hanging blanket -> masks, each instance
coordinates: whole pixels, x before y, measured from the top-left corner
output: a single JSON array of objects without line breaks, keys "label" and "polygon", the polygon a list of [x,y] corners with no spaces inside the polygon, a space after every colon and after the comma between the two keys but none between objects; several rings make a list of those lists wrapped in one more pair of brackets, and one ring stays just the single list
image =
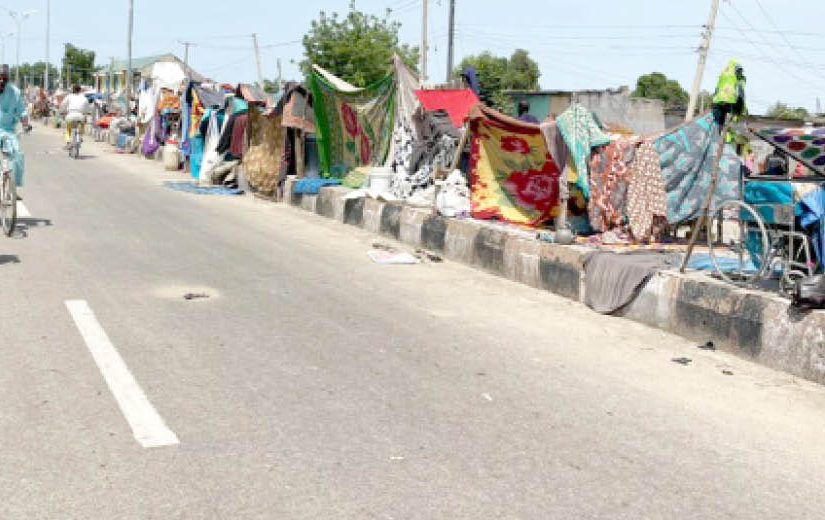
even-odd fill
[{"label": "hanging blanket", "polygon": [[[654,145],[660,157],[660,165],[665,182],[667,197],[667,216],[669,224],[675,224],[698,218],[701,212],[703,202],[711,184],[713,165],[720,136],[719,128],[710,112],[691,121],[655,140]],[[721,203],[727,200],[741,198],[739,183],[741,172],[741,161],[736,155],[732,145],[726,145],[720,162],[719,179],[711,204],[711,212],[715,211]]]},{"label": "hanging blanket", "polygon": [[389,151],[394,120],[396,85],[393,73],[364,89],[342,89],[342,83],[329,81],[330,74],[315,66],[308,79],[313,95],[313,107],[315,112],[319,153],[323,175],[339,178],[352,169],[359,166],[383,166]]},{"label": "hanging blanket", "polygon": [[470,175],[472,198],[472,217],[482,219],[496,218],[518,224],[535,225],[548,219],[558,204],[560,171],[548,151],[538,125],[524,123],[481,105],[476,105],[470,112],[471,146]]},{"label": "hanging blanket", "polygon": [[246,129],[247,145],[243,160],[245,172],[250,186],[262,194],[273,194],[279,183],[285,138],[280,116],[262,114],[258,109],[249,110]]},{"label": "hanging blanket", "polygon": [[587,199],[589,197],[588,163],[592,148],[608,144],[611,139],[599,127],[589,110],[580,104],[574,103],[557,118],[557,126],[563,137],[573,158],[578,174],[577,185]]},{"label": "hanging blanket", "polygon": [[603,232],[620,227],[624,224],[624,217],[630,173],[630,164],[633,160],[635,149],[634,142],[620,140],[599,149],[594,155],[591,164],[590,189],[591,196],[588,206],[590,221],[591,225],[595,231]]},{"label": "hanging blanket", "polygon": [[804,129],[767,128],[757,131],[756,135],[810,168],[820,175],[825,175],[825,129],[821,128],[814,129],[809,133]]}]

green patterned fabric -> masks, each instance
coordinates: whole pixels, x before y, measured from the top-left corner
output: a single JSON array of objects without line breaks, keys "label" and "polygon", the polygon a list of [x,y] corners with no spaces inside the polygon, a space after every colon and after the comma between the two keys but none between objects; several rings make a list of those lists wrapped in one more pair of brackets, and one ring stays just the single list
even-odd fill
[{"label": "green patterned fabric", "polygon": [[589,183],[588,166],[592,148],[608,144],[610,139],[599,127],[590,111],[578,103],[574,103],[557,118],[557,126],[563,137],[574,160],[578,176],[576,184],[585,196],[589,199]]},{"label": "green patterned fabric", "polygon": [[353,169],[360,166],[377,166],[383,164],[389,152],[394,121],[396,93],[396,82],[394,73],[363,89],[341,89],[314,68],[307,79],[313,95],[313,106],[316,117],[318,147],[322,176],[340,178]]}]

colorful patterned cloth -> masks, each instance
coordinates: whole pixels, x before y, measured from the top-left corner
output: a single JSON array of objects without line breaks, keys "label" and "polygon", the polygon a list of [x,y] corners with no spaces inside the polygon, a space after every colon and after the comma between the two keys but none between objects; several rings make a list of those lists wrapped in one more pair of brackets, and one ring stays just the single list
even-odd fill
[{"label": "colorful patterned cloth", "polygon": [[649,140],[640,145],[635,155],[635,159],[631,167],[627,206],[626,210],[629,221],[630,228],[635,238],[640,241],[646,240],[654,234],[654,222],[657,217],[664,218],[667,214],[667,205],[665,189],[660,163],[660,158],[653,144]]},{"label": "colorful patterned cloth", "polygon": [[389,151],[394,121],[395,109],[396,84],[394,73],[363,89],[341,89],[341,84],[336,85],[317,69],[313,69],[308,79],[313,95],[313,107],[315,112],[318,144],[322,175],[339,178],[355,167],[383,165]]},{"label": "colorful patterned cloth", "polygon": [[805,129],[797,128],[790,129],[782,128],[766,128],[756,132],[756,135],[810,168],[820,175],[825,175],[825,128],[814,129],[808,133]]},{"label": "colorful patterned cloth", "polygon": [[578,174],[577,185],[587,198],[589,196],[588,163],[592,148],[608,144],[611,139],[599,127],[589,110],[580,104],[574,103],[557,118],[557,126],[563,137],[573,158]]},{"label": "colorful patterned cloth", "polygon": [[477,105],[470,111],[471,150],[470,169],[472,216],[479,219],[497,218],[511,223],[533,225],[538,224],[550,218],[559,201],[559,181],[560,171],[548,151],[538,125],[524,123],[481,105]]},{"label": "colorful patterned cloth", "polygon": [[632,142],[620,140],[599,149],[594,155],[591,163],[589,212],[590,222],[594,230],[598,232],[603,232],[620,227],[624,224],[624,213],[630,175],[630,165],[634,158],[635,146]]},{"label": "colorful patterned cloth", "polygon": [[250,186],[260,193],[270,195],[274,193],[279,183],[285,141],[284,130],[281,124],[281,116],[263,114],[258,109],[249,111],[246,131],[247,143],[243,161],[245,173]]},{"label": "colorful patterned cloth", "polygon": [[[708,113],[689,122],[657,139],[653,145],[660,156],[660,166],[665,182],[668,209],[667,216],[669,223],[675,224],[698,218],[705,198],[711,184],[713,165],[720,137],[719,127],[715,122],[712,114]],[[735,153],[733,146],[726,145],[720,162],[719,179],[711,204],[711,211],[715,211],[721,203],[728,200],[741,198],[740,182],[741,170],[741,160]]]}]

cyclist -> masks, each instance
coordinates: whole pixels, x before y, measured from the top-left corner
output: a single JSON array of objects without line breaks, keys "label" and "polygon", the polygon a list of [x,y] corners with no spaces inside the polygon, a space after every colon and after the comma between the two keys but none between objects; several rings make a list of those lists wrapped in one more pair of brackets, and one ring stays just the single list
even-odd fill
[{"label": "cyclist", "polygon": [[81,93],[81,87],[75,84],[72,89],[72,94],[67,95],[61,106],[61,112],[66,114],[66,130],[65,139],[67,148],[71,143],[73,129],[77,126],[79,135],[83,135],[85,119],[86,115],[90,108],[90,104],[87,97]]},{"label": "cyclist", "polygon": [[[31,130],[27,113],[25,109],[23,96],[18,88],[9,82],[9,66],[3,63],[0,67],[0,140],[5,140],[8,144],[12,166],[15,176],[16,185],[19,189],[23,185],[24,163],[24,155],[21,149],[16,133],[17,124],[21,122],[26,132]],[[18,198],[22,198],[18,192]]]}]

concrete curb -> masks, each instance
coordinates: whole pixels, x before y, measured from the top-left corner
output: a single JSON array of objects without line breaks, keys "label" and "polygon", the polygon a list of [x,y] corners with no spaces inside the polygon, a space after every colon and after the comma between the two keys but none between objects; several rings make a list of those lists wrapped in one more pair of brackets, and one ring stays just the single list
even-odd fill
[{"label": "concrete curb", "polygon": [[[712,341],[720,348],[745,357],[764,365],[825,385],[825,312],[798,313],[784,299],[772,294],[735,288],[698,273],[663,272],[653,277],[634,302],[619,314],[623,317],[701,342]],[[503,227],[494,223],[444,218],[424,209],[369,199],[344,199],[350,190],[338,187],[324,187],[318,195],[293,194],[294,181],[290,179],[285,186],[286,200],[289,204],[331,219],[400,241],[414,247],[421,247],[440,253],[447,259],[476,267],[499,276],[581,302],[584,298],[582,259],[589,249],[578,246],[562,246],[537,241],[532,233]]]}]

